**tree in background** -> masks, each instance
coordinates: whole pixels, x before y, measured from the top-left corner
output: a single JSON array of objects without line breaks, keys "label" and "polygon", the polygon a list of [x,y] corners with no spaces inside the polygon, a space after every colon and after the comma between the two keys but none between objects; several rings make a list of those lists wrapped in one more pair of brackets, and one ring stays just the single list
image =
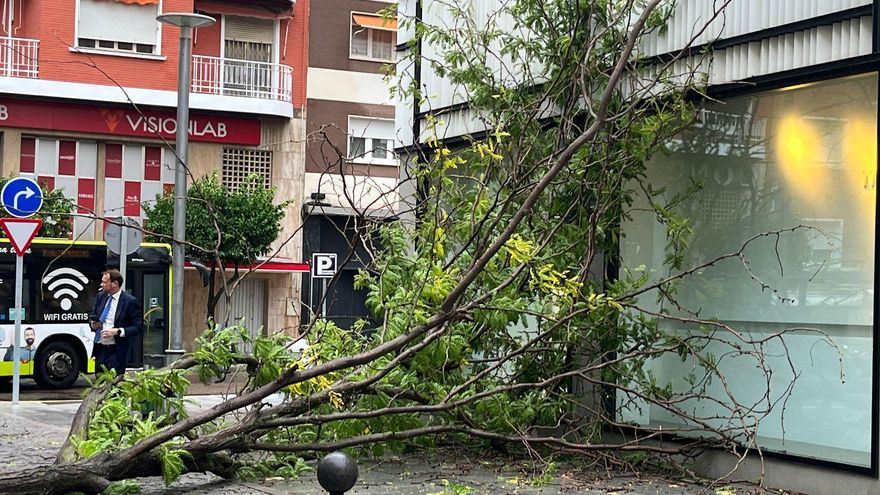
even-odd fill
[{"label": "tree in background", "polygon": [[[215,173],[196,179],[187,191],[186,239],[188,256],[197,259],[209,269],[208,285],[209,295],[206,310],[206,319],[215,317],[216,305],[225,297],[229,297],[237,283],[247,271],[241,271],[242,266],[255,264],[260,257],[268,254],[272,243],[278,239],[285,210],[290,201],[275,204],[275,188],[265,188],[258,176],[249,176],[237,189],[231,190],[223,185]],[[167,193],[152,204],[144,203],[147,226],[150,232],[147,237],[152,241],[167,242],[171,239],[174,201],[173,195]],[[231,271],[231,275],[225,276],[226,271]]]}]

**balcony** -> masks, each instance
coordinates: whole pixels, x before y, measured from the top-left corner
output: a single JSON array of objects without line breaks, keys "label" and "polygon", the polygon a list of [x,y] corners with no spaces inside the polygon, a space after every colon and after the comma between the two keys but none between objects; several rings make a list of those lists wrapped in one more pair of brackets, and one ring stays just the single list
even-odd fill
[{"label": "balcony", "polygon": [[292,68],[286,65],[206,56],[194,55],[192,65],[192,92],[225,96],[236,96],[292,102]]},{"label": "balcony", "polygon": [[39,72],[38,56],[39,44],[39,40],[7,37],[0,37],[0,77],[38,78]]}]

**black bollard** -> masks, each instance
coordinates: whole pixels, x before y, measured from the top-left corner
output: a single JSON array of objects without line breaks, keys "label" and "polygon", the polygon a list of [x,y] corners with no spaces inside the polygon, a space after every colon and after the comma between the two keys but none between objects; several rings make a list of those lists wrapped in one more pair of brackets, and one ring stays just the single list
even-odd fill
[{"label": "black bollard", "polygon": [[342,495],[354,486],[358,478],[358,470],[356,462],[348,455],[342,452],[337,451],[329,454],[320,461],[317,467],[317,477],[320,485],[332,495]]}]

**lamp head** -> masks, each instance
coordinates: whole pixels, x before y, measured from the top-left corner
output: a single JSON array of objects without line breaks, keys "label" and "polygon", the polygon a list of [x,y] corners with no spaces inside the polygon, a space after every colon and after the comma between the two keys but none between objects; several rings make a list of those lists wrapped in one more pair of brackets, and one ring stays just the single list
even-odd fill
[{"label": "lamp head", "polygon": [[203,14],[187,13],[165,13],[157,16],[156,19],[160,22],[184,28],[185,27],[193,28],[206,27],[212,25],[216,22],[214,18]]}]

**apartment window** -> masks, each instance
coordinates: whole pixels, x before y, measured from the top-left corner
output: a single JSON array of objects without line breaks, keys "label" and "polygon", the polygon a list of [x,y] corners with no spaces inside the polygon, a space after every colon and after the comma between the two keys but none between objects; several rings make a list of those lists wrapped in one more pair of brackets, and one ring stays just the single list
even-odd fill
[{"label": "apartment window", "polygon": [[395,20],[389,20],[375,14],[353,13],[351,31],[351,48],[350,53],[351,57],[385,61],[392,61],[396,39],[397,24]]},{"label": "apartment window", "polygon": [[272,155],[271,151],[241,148],[224,148],[222,159],[222,174],[221,179],[224,186],[231,190],[237,190],[249,176],[254,175],[259,177],[265,188],[271,187],[271,171]]},{"label": "apartment window", "polygon": [[349,157],[353,162],[368,163],[386,162],[391,165],[396,163],[393,153],[394,145],[394,120],[350,116],[349,121]]},{"label": "apartment window", "polygon": [[275,21],[264,19],[225,15],[223,19],[224,27],[224,53],[223,76],[224,92],[229,95],[246,96],[264,96],[272,93],[273,81],[278,76],[269,64],[273,62],[273,49],[275,37]]},{"label": "apartment window", "polygon": [[274,20],[226,15],[224,19],[224,41],[225,59],[231,59],[258,62],[272,62],[272,52],[275,36],[275,25]]},{"label": "apartment window", "polygon": [[159,24],[155,19],[159,12],[159,0],[79,0],[77,28],[77,47],[147,54],[157,54]]}]

